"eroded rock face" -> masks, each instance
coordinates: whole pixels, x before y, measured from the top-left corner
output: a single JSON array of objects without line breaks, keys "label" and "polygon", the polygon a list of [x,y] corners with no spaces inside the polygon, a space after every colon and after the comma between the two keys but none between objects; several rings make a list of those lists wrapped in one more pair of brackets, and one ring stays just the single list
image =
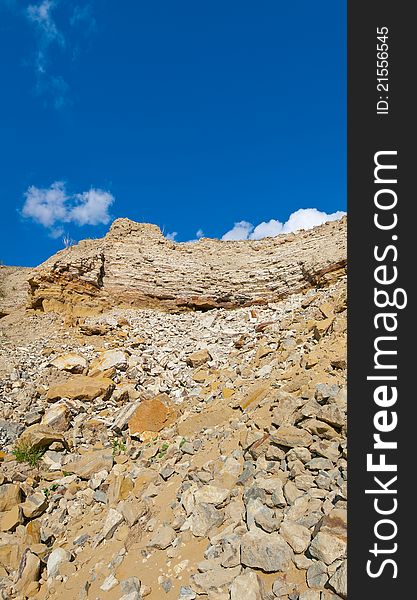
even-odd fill
[{"label": "eroded rock face", "polygon": [[69,312],[77,316],[90,315],[111,306],[155,308],[176,312],[187,310],[206,310],[214,308],[233,308],[280,299],[293,293],[332,279],[346,268],[346,219],[325,224],[312,230],[255,241],[222,241],[204,238],[195,243],[175,243],[165,238],[157,226],[132,222],[128,219],[116,219],[105,238],[97,240],[86,240],[59,252],[37,268],[30,279],[30,307],[46,311]]}]

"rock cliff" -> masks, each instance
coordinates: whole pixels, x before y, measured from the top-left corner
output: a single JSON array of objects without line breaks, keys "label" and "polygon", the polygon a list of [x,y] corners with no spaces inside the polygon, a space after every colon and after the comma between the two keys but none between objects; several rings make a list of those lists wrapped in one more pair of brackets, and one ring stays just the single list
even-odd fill
[{"label": "rock cliff", "polygon": [[70,312],[76,316],[93,314],[111,306],[143,308],[155,308],[171,312],[217,308],[234,308],[275,301],[318,284],[331,281],[344,272],[346,264],[346,219],[325,224],[312,230],[255,241],[222,241],[204,238],[197,242],[175,243],[165,238],[157,226],[138,223],[125,219],[116,219],[104,239],[86,240],[59,252],[37,268],[30,279],[30,307],[47,311]]}]

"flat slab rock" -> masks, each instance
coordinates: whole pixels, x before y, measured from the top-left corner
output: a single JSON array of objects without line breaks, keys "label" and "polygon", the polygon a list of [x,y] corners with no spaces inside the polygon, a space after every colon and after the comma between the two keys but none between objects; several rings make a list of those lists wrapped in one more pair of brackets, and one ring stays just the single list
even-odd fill
[{"label": "flat slab rock", "polygon": [[129,430],[131,435],[138,434],[148,431],[158,432],[171,424],[175,421],[177,414],[175,407],[171,401],[167,394],[161,394],[152,399],[143,400],[128,421]]}]

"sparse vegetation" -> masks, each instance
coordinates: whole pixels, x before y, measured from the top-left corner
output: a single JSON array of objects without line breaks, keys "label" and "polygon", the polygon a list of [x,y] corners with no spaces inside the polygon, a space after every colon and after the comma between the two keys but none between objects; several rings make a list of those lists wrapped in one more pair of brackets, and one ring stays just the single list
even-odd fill
[{"label": "sparse vegetation", "polygon": [[126,445],[124,439],[114,438],[112,442],[112,448],[113,454],[114,456],[119,455],[122,453],[126,452]]},{"label": "sparse vegetation", "polygon": [[15,446],[12,452],[16,459],[17,463],[26,463],[33,467],[37,466],[45,452],[47,448],[41,448],[33,447],[24,443],[20,443]]},{"label": "sparse vegetation", "polygon": [[169,447],[169,444],[167,443],[163,443],[157,455],[157,459],[161,459],[164,458]]}]

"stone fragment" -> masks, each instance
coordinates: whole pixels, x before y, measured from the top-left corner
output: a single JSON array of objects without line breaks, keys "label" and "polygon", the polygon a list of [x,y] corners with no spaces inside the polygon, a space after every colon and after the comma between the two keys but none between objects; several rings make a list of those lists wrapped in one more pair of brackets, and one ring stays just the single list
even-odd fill
[{"label": "stone fragment", "polygon": [[27,596],[35,594],[39,588],[38,582],[40,573],[41,563],[40,559],[28,549],[24,553],[20,562],[16,578],[16,591],[21,592]]},{"label": "stone fragment", "polygon": [[252,385],[247,392],[243,397],[239,403],[240,409],[244,410],[250,407],[252,408],[260,403],[267,395],[271,388],[269,384],[263,383],[257,383]]},{"label": "stone fragment", "polygon": [[43,514],[48,507],[48,501],[45,495],[41,492],[36,492],[28,496],[27,497],[24,503],[21,504],[24,516],[31,519],[35,518]]},{"label": "stone fragment", "polygon": [[157,432],[170,425],[175,421],[177,414],[175,407],[171,401],[167,394],[163,393],[152,399],[144,400],[138,406],[128,422],[129,431],[131,435],[138,434],[148,431]]},{"label": "stone fragment", "polygon": [[297,446],[308,447],[313,443],[313,436],[308,432],[295,426],[283,425],[269,437],[272,443],[292,448]]},{"label": "stone fragment", "polygon": [[102,530],[95,540],[94,547],[98,546],[103,539],[110,539],[118,527],[123,521],[124,519],[122,514],[116,510],[110,507]]},{"label": "stone fragment", "polygon": [[109,398],[115,386],[113,381],[109,378],[97,376],[98,377],[92,377],[84,375],[75,375],[70,379],[63,383],[54,385],[50,387],[47,393],[47,400],[51,402],[62,398],[66,398],[74,400],[78,399],[86,401],[91,401],[100,396],[104,401]]},{"label": "stone fragment", "polygon": [[314,557],[328,565],[345,555],[346,551],[346,542],[335,536],[324,532],[320,531],[314,538],[309,547],[310,554]]},{"label": "stone fragment", "polygon": [[67,406],[63,403],[57,403],[52,406],[46,411],[41,420],[41,425],[49,427],[55,431],[60,432],[64,432],[68,430],[70,422],[71,416],[70,411]]},{"label": "stone fragment", "polygon": [[262,600],[262,596],[261,589],[258,577],[253,571],[248,571],[235,578],[230,589],[230,600],[242,600],[243,598],[246,600]]},{"label": "stone fragment", "polygon": [[285,519],[281,524],[279,531],[284,540],[291,546],[295,553],[299,554],[300,553],[305,552],[309,545],[311,540],[311,534],[307,528],[295,522],[288,519]]},{"label": "stone fragment", "polygon": [[328,576],[327,567],[322,561],[315,561],[308,567],[307,574],[307,583],[310,588],[316,588],[320,589],[324,587],[328,580]]},{"label": "stone fragment", "polygon": [[104,470],[108,472],[112,469],[114,460],[113,454],[110,449],[106,449],[102,450],[94,450],[88,451],[77,459],[66,464],[64,469],[69,472],[77,475],[83,479],[88,479],[98,472]]},{"label": "stone fragment", "polygon": [[240,574],[241,569],[240,565],[232,568],[226,569],[219,567],[213,569],[202,573],[193,574],[190,578],[191,586],[198,594],[207,594],[211,591],[214,591],[224,587],[229,587],[235,578]]},{"label": "stone fragment", "polygon": [[70,353],[59,356],[50,362],[54,366],[58,369],[70,372],[74,374],[79,374],[83,373],[88,366],[87,360],[83,357],[75,353]]},{"label": "stone fragment", "polygon": [[213,506],[213,504],[205,503],[198,503],[196,506],[189,520],[190,529],[196,537],[205,537],[213,527],[221,525],[224,519],[224,513]]},{"label": "stone fragment", "polygon": [[181,586],[179,593],[178,600],[195,600],[197,596],[197,595],[191,587],[187,586]]},{"label": "stone fragment", "polygon": [[217,505],[221,504],[230,496],[230,491],[227,489],[212,485],[205,485],[196,491],[194,495],[195,501],[197,503],[207,503]]},{"label": "stone fragment", "polygon": [[345,560],[330,579],[329,582],[330,586],[334,589],[337,594],[343,598],[347,598],[347,561]]},{"label": "stone fragment", "polygon": [[21,490],[19,485],[10,483],[6,483],[0,486],[0,512],[8,511],[18,504],[21,500]]},{"label": "stone fragment", "polygon": [[19,524],[23,523],[24,519],[22,510],[21,506],[17,505],[10,509],[0,514],[0,531],[5,532],[14,531]]},{"label": "stone fragment", "polygon": [[192,353],[187,357],[186,361],[188,365],[194,367],[194,368],[199,367],[212,359],[211,355],[207,349],[203,349]]},{"label": "stone fragment", "polygon": [[166,548],[172,544],[176,537],[176,532],[171,526],[167,525],[161,525],[156,531],[149,542],[148,546],[162,550],[166,549]]},{"label": "stone fragment", "polygon": [[308,419],[302,422],[303,429],[304,428],[313,435],[320,437],[322,439],[331,440],[339,438],[339,434],[327,423],[323,421],[316,419]]},{"label": "stone fragment", "polygon": [[36,424],[27,428],[21,435],[18,442],[18,445],[27,449],[46,449],[55,442],[61,443],[63,447],[69,450],[68,444],[62,433],[55,432],[53,429],[45,425]]},{"label": "stone fragment", "polygon": [[71,561],[72,557],[71,553],[63,548],[59,547],[53,550],[49,556],[46,564],[47,572],[48,577],[54,578],[61,573],[60,572],[61,567]]},{"label": "stone fragment", "polygon": [[242,537],[241,548],[241,561],[244,566],[261,569],[266,572],[286,571],[290,566],[292,562],[293,553],[290,547],[284,539],[276,532],[269,534],[257,528],[254,528]]},{"label": "stone fragment", "polygon": [[105,579],[99,589],[106,592],[109,591],[118,585],[119,583],[118,579],[112,574],[109,575],[109,576],[105,578]]},{"label": "stone fragment", "polygon": [[106,371],[113,368],[116,368],[120,370],[126,370],[128,363],[128,358],[126,352],[119,350],[110,349],[104,352],[91,364],[90,369],[91,372],[98,371]]}]

